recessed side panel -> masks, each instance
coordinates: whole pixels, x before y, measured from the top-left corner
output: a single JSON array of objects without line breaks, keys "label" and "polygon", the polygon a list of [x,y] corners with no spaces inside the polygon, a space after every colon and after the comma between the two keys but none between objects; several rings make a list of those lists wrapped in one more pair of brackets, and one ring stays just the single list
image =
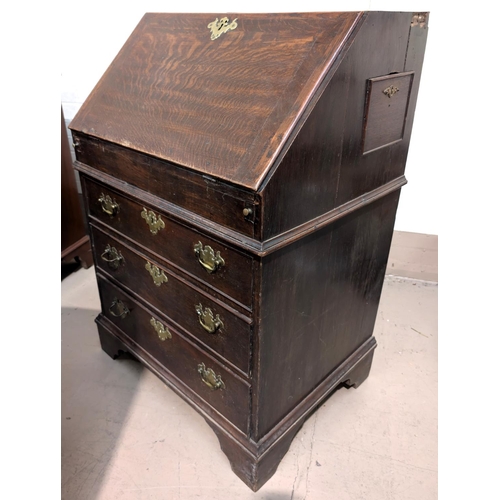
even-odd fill
[{"label": "recessed side panel", "polygon": [[367,86],[367,96],[365,110],[363,141],[363,154],[395,143],[403,139],[409,99],[411,93],[414,71],[401,74],[394,74],[381,77],[368,79]]}]

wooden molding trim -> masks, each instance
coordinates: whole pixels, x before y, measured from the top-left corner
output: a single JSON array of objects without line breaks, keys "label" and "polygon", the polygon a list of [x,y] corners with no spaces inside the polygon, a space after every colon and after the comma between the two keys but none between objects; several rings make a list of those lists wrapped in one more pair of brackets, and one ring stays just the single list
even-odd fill
[{"label": "wooden molding trim", "polygon": [[261,257],[265,256],[301,238],[322,228],[336,220],[404,186],[407,182],[405,177],[401,176],[326,213],[267,240],[263,243],[200,216],[129,184],[77,161],[75,161],[75,169],[99,182],[104,183],[124,193],[133,199],[143,201],[156,207],[165,212],[179,222],[188,224],[216,236],[221,240],[248,252]]}]

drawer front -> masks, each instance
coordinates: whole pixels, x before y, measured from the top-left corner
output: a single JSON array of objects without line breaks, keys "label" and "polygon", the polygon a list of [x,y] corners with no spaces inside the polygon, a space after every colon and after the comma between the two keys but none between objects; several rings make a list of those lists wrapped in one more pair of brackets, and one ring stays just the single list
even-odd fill
[{"label": "drawer front", "polygon": [[244,373],[249,374],[249,360],[251,327],[249,323],[214,300],[207,294],[188,285],[183,280],[149,257],[91,225],[91,233],[96,253],[95,263],[98,268],[123,284],[135,294],[163,313],[197,339]]},{"label": "drawer front", "polygon": [[98,273],[98,284],[103,314],[124,333],[138,344],[169,371],[243,432],[247,432],[250,403],[250,385],[235,376],[226,368],[180,335],[164,320],[142,306],[127,294],[113,285]]},{"label": "drawer front", "polygon": [[232,298],[248,309],[252,303],[252,258],[228,247],[200,233],[174,221],[156,209],[136,202],[107,187],[84,178],[84,183],[87,199],[89,215],[97,219],[142,246],[168,261],[183,271],[215,288],[223,294]]},{"label": "drawer front", "polygon": [[[151,157],[115,144],[105,142],[96,138],[83,136],[74,133],[75,152],[78,160],[83,163],[188,210],[253,238],[255,214],[259,207],[254,201],[253,193],[243,191],[230,185],[219,182],[184,168],[178,167],[168,162]],[[250,214],[245,213],[250,209]]]}]

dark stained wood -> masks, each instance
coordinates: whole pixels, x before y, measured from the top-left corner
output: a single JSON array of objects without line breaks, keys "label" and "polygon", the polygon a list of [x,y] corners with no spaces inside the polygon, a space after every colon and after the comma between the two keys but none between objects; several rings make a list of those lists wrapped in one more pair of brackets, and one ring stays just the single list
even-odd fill
[{"label": "dark stained wood", "polygon": [[[408,106],[407,119],[403,139],[391,145],[363,155],[362,150],[363,123],[367,85],[367,80],[371,78],[410,71],[420,72],[420,67],[409,67],[405,63],[407,58],[408,42],[412,13],[375,12],[370,14],[359,33],[343,63],[345,71],[349,73],[351,82],[347,99],[348,113],[338,126],[346,132],[343,144],[338,187],[334,206],[339,206],[404,174],[406,158],[411,130],[412,108]],[[412,85],[412,94],[418,91],[414,81]]]},{"label": "dark stained wood", "polygon": [[[413,14],[409,32],[408,45],[405,63],[405,71],[415,71],[412,86],[412,93],[411,93],[408,107],[404,139],[409,144],[414,117],[423,64],[428,31],[429,13],[424,12]],[[405,163],[408,152],[408,149],[406,149],[403,159]]]},{"label": "dark stained wood", "polygon": [[[232,438],[235,445],[242,446],[248,446],[252,451],[256,449],[255,445],[246,438],[246,434],[237,428],[232,424],[193,390],[182,382],[165,367],[165,366],[133,339],[127,336],[101,313],[95,319],[101,340],[105,337],[107,343],[109,340],[111,346],[116,345],[123,346],[127,353],[133,352],[133,357],[139,361],[172,389],[178,395],[203,416],[210,425],[215,425],[229,434]],[[118,357],[122,358],[121,351]]]},{"label": "dark stained wood", "polygon": [[399,191],[389,195],[278,251],[263,259],[259,342],[260,362],[259,376],[258,406],[255,440],[261,438],[335,368],[372,335],[386,267],[399,195]]},{"label": "dark stained wood", "polygon": [[[96,319],[103,349],[113,357],[121,351],[130,352],[197,410],[215,431],[235,473],[255,492],[271,477],[303,422],[340,386],[357,387],[368,377],[376,344],[373,332],[404,174],[427,33],[427,13],[372,12],[256,15],[228,15],[231,21],[238,16],[238,28],[210,42],[206,26],[216,15],[147,14],[77,115],[72,125],[98,275],[102,312]],[[220,252],[226,264],[213,274],[206,273],[195,256],[194,245],[199,241]],[[225,326],[216,334],[208,334],[199,323],[194,305],[201,304],[220,316]],[[202,362],[222,377],[226,388],[213,391],[202,382],[196,366]],[[162,218],[165,226],[154,236],[141,214],[144,207]],[[101,257],[107,245],[114,246],[123,256],[123,265],[110,267]],[[169,280],[158,288],[145,268],[146,260],[160,268]],[[161,341],[150,322],[155,317],[171,330],[172,340]],[[105,213],[98,198],[108,194],[120,207],[112,216]],[[118,298],[131,310],[124,319],[111,315],[110,306]],[[384,85],[398,84],[399,92],[390,99],[383,94]]]},{"label": "dark stained wood", "polygon": [[[182,328],[184,334],[194,337],[198,341],[213,354],[222,356],[221,361],[231,364],[245,374],[249,373],[251,329],[251,319],[246,317],[231,309],[223,302],[214,298],[189,284],[186,280],[170,271],[155,259],[130,244],[118,240],[91,225],[91,232],[96,255],[95,260],[98,271],[117,281],[134,297],[146,302],[151,309],[166,317],[170,323],[175,325],[176,329]],[[218,314],[224,326],[211,335],[201,325],[194,307],[199,304],[210,308],[214,315]],[[148,262],[158,267],[169,280],[157,286],[145,266]],[[108,245],[115,249],[123,258],[117,262],[109,262],[109,255],[104,253]]]},{"label": "dark stained wood", "polygon": [[[174,266],[207,283],[247,307],[251,306],[252,287],[251,258],[244,255],[206,236],[174,222],[168,215],[145,204],[139,204],[109,188],[84,179],[83,185],[86,191],[89,215],[124,236],[136,242],[161,258],[169,262]],[[215,272],[210,275],[199,262],[194,252],[194,245],[200,240],[204,246],[209,245],[215,251],[219,251],[226,263]],[[140,216],[144,208],[151,209],[156,215],[161,217],[165,224],[165,228],[159,230],[156,235],[152,234],[145,220]],[[116,216],[110,216],[103,211],[99,199],[101,194],[108,195],[119,204],[119,211]]]},{"label": "dark stained wood", "polygon": [[362,143],[367,80],[394,72],[409,71],[405,66],[408,35],[412,15],[408,13],[368,13],[366,20],[359,29],[351,46],[329,83],[319,101],[271,178],[266,180],[261,187],[262,193],[262,226],[263,240],[267,240],[368,193],[390,181],[403,175],[408,142],[404,141],[389,147],[386,152],[363,156]]},{"label": "dark stained wood", "polygon": [[368,355],[361,360],[348,374],[343,382],[347,387],[351,387],[358,388],[367,378],[370,372],[373,359],[373,355],[374,351],[371,351]]},{"label": "dark stained wood", "polygon": [[357,388],[368,377],[376,344],[372,336],[326,378],[281,421],[274,431],[269,433],[257,442],[239,443],[233,435],[208,420],[207,421],[217,435],[222,449],[230,461],[233,472],[252,489],[256,491],[275,473],[279,463],[288,450],[295,436],[311,413],[338,389],[343,385],[348,387],[352,386]]},{"label": "dark stained wood", "polygon": [[161,212],[169,214],[173,220],[214,236],[219,240],[250,254],[263,257],[323,227],[357,209],[405,185],[407,181],[403,175],[367,193],[357,197],[329,211],[262,242],[252,239],[197,215],[141,190],[108,175],[90,168],[80,162],[76,162],[76,168],[83,174],[99,184],[104,185],[129,197],[151,206],[156,206]]},{"label": "dark stained wood", "polygon": [[222,431],[218,426],[210,425],[218,437],[221,449],[229,459],[233,472],[246,484],[254,491],[258,491],[274,474],[281,460],[288,450],[296,434],[300,429],[305,419],[300,419],[294,427],[293,432],[289,432],[284,435],[263,455],[255,454],[243,447],[237,445],[237,444],[230,434]]},{"label": "dark stained wood", "polygon": [[183,14],[146,14],[71,123],[73,130],[139,151],[254,190],[272,165],[275,156],[290,132],[298,115],[304,108],[361,16],[358,12],[341,13],[281,14],[230,14],[230,20],[237,18],[238,28],[212,41],[207,25],[219,15],[213,14],[190,15],[188,20]]},{"label": "dark stained wood", "polygon": [[[130,184],[101,171],[88,166],[76,160],[75,165],[75,169],[85,176],[101,184],[105,185],[130,197],[146,204],[157,207],[162,211],[169,214],[172,219],[206,233],[211,234],[223,241],[252,253],[261,251],[262,243],[232,229],[214,222],[198,214],[185,209],[148,192],[142,190]],[[259,212],[257,209],[256,217]]]},{"label": "dark stained wood", "polygon": [[[252,237],[254,236],[254,218],[258,206],[255,202],[255,195],[233,187],[216,179],[179,168],[174,165],[114,144],[103,146],[103,140],[74,134],[75,148],[79,161],[108,174],[113,175],[133,186],[137,186],[143,190],[225,226]],[[244,208],[252,208],[252,214],[249,218],[243,215]]]},{"label": "dark stained wood", "polygon": [[119,338],[114,336],[107,333],[106,329],[102,328],[98,328],[99,336],[102,350],[109,355],[112,359],[116,359],[123,354],[128,352],[127,348]]},{"label": "dark stained wood", "polygon": [[75,175],[73,167],[63,112],[61,107],[61,260],[79,259],[85,269],[92,265],[92,257],[89,237],[87,236],[84,224],[84,216],[80,204]]},{"label": "dark stained wood", "polygon": [[367,97],[365,109],[363,140],[363,154],[368,153],[376,149],[389,146],[403,138],[406,116],[414,72],[409,72],[368,79],[367,90]]},{"label": "dark stained wood", "polygon": [[[166,322],[151,311],[146,309],[130,296],[112,284],[102,276],[98,274],[98,284],[103,310],[103,315],[125,335],[140,345],[164,366],[169,371],[220,413],[228,418],[230,422],[242,431],[247,432],[249,416],[250,392],[249,385],[242,379],[237,377],[223,365],[201,350],[175,330],[172,325]],[[198,371],[199,363],[204,363],[206,367],[214,370],[217,375],[221,375],[226,388],[215,390],[210,388],[203,381]],[[162,341],[150,323],[151,318],[161,321],[171,332],[172,338]],[[113,307],[113,303],[117,298],[131,311],[123,317],[114,317],[112,311],[116,314],[121,311]]]},{"label": "dark stained wood", "polygon": [[324,402],[342,382],[348,386],[355,380],[354,387],[358,387],[367,376],[370,368],[375,344],[372,338],[364,344],[326,379],[306,398],[302,401],[282,424],[277,432],[270,434],[257,443],[247,439],[225,420],[221,420],[210,406],[187,387],[179,386],[179,382],[168,370],[132,339],[126,336],[101,314],[96,320],[102,347],[113,359],[131,351],[148,368],[167,384],[182,398],[202,415],[217,435],[222,449],[229,459],[233,472],[255,492],[275,473],[280,462],[300,428],[316,407]]}]

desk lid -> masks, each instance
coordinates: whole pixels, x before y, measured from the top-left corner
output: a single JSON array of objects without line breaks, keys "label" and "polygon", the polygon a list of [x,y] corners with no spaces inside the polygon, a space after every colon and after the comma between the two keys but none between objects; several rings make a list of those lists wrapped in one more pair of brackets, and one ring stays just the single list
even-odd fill
[{"label": "desk lid", "polygon": [[70,125],[71,129],[145,153],[252,190],[257,190],[296,127],[308,104],[317,97],[319,87],[363,15],[358,12],[338,13],[262,14],[146,14],[80,109]]}]

